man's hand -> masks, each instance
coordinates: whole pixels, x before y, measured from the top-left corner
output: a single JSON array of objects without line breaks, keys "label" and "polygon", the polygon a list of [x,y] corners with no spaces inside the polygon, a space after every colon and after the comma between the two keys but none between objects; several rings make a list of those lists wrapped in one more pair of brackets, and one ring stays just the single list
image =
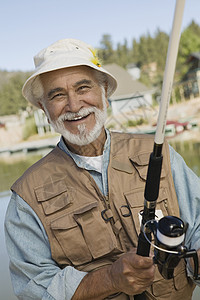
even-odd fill
[{"label": "man's hand", "polygon": [[123,255],[111,265],[97,270],[89,273],[84,277],[77,289],[72,299],[75,300],[88,300],[92,299],[99,300],[106,298],[106,297],[116,293],[123,292],[130,295],[140,294],[148,287],[152,284],[154,278],[155,268],[153,262],[153,258],[149,257],[143,257],[136,254],[136,249],[134,249],[129,252]]},{"label": "man's hand", "polygon": [[153,259],[150,257],[143,257],[136,254],[136,249],[133,250],[125,254],[121,257],[111,266],[110,273],[111,281],[113,286],[116,290],[121,291],[127,294],[132,295],[139,294],[143,292],[146,288],[152,284],[154,278],[155,268],[153,264]]}]

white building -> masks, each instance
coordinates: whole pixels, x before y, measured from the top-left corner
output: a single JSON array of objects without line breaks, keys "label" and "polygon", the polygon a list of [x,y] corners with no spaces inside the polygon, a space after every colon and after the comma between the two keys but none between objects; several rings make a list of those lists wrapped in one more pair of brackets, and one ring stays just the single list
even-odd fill
[{"label": "white building", "polygon": [[107,64],[109,65],[102,66],[115,77],[118,83],[118,87],[114,93],[109,99],[111,105],[112,111],[113,116],[123,113],[132,111],[137,108],[144,106],[148,107],[152,106],[152,91],[146,86],[137,80],[133,80],[132,76],[123,68],[116,64]]}]

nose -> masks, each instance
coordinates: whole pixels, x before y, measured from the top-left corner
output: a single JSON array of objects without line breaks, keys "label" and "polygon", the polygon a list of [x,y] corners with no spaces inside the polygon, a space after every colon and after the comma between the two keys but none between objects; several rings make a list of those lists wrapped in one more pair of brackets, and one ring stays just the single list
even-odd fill
[{"label": "nose", "polygon": [[67,102],[67,110],[71,112],[78,112],[82,106],[82,102],[79,98],[79,97],[75,92],[71,91],[68,93]]}]

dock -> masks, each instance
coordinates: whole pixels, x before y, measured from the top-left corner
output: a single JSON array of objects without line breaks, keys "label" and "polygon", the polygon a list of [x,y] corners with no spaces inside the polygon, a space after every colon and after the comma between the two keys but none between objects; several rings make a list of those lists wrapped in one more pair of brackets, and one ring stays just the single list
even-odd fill
[{"label": "dock", "polygon": [[5,155],[11,155],[17,153],[27,153],[41,150],[46,149],[52,149],[56,146],[60,139],[60,136],[56,136],[56,137],[49,138],[36,140],[32,141],[27,141],[15,144],[8,147],[1,147],[0,150],[0,156]]}]

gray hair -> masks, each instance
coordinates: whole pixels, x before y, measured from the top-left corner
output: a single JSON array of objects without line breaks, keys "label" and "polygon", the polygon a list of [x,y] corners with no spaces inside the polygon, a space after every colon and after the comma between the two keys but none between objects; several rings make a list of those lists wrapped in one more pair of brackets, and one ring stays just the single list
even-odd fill
[{"label": "gray hair", "polygon": [[[32,83],[32,94],[36,100],[38,102],[42,102],[44,98],[44,90],[41,79],[40,78],[40,74],[38,77],[37,75]],[[108,80],[107,81],[107,76],[105,73],[98,71],[94,69],[93,70],[96,78],[99,83],[100,87],[104,88],[104,91],[107,85],[108,87],[108,89],[107,93],[109,96],[110,91],[109,90],[109,85],[107,84]]]}]

